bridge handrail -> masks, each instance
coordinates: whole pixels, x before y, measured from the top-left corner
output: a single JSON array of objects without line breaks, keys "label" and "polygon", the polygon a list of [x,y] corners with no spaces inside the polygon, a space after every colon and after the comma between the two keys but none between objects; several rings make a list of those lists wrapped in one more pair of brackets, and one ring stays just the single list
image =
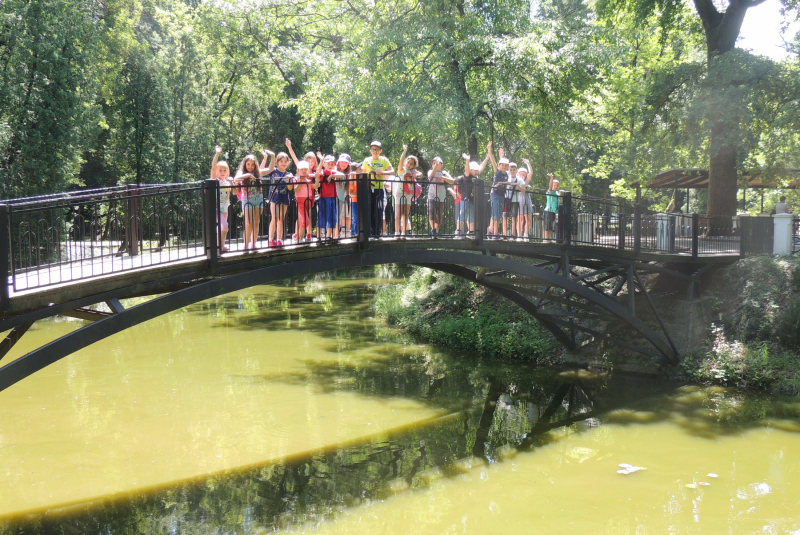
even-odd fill
[{"label": "bridge handrail", "polygon": [[[238,185],[222,186],[214,180],[181,183],[97,188],[0,202],[0,276],[7,276],[0,297],[6,304],[9,285],[14,291],[27,290],[139,267],[206,257],[211,268],[227,247],[243,252],[247,229],[260,227],[254,247],[263,252],[282,245],[264,237],[273,219],[270,197],[275,191],[268,181],[254,188],[249,198]],[[545,189],[532,187],[505,202],[495,236],[484,235],[491,221],[490,184],[475,180],[472,204],[456,198],[454,186],[421,178],[410,191],[397,176],[378,177],[361,173],[339,182],[332,206],[335,231],[327,233],[331,241],[355,239],[360,248],[367,250],[371,236],[381,232],[373,226],[386,224],[389,234],[399,219],[385,220],[383,210],[377,215],[370,210],[374,202],[384,203],[388,196],[396,203],[395,212],[405,218],[406,227],[393,229],[399,233],[411,229],[411,237],[469,239],[480,246],[486,238],[570,247],[575,246],[617,250],[637,257],[640,253],[696,256],[709,253],[751,254],[745,247],[741,227],[721,224],[718,220],[697,214],[657,214],[623,201],[562,192],[558,214],[548,214]],[[311,201],[299,208],[293,199],[288,205],[280,236],[293,236],[302,211],[313,229],[323,216],[321,200]],[[430,185],[441,185],[449,191],[444,198],[427,198]],[[231,203],[223,220],[219,212],[220,204],[226,196]],[[292,243],[303,243],[307,229],[303,229]],[[503,235],[506,227],[512,230],[519,225],[516,236]],[[435,222],[439,232],[430,230]]]},{"label": "bridge handrail", "polygon": [[195,181],[191,182],[156,184],[126,185],[75,190],[58,193],[0,200],[0,204],[18,207],[41,206],[47,206],[64,202],[81,201],[104,198],[113,195],[130,193],[134,189],[141,191],[164,189],[172,190],[193,187],[199,187],[204,181]]}]

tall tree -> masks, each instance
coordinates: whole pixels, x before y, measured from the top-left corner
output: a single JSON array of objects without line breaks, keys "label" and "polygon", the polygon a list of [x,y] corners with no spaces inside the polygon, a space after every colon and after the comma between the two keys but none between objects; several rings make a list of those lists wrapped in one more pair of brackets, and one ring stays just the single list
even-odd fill
[{"label": "tall tree", "polygon": [[[735,215],[737,203],[737,150],[742,142],[739,127],[742,99],[717,99],[713,100],[725,105],[707,108],[707,119],[710,130],[708,157],[709,172],[708,215],[719,218],[718,225],[730,225],[730,216]],[[706,47],[707,73],[706,85],[711,91],[721,95],[730,89],[747,82],[746,77],[742,78],[734,73],[741,66],[732,55],[743,21],[748,9],[764,2],[766,0],[726,0],[722,3],[711,0],[693,0],[694,6],[702,24]],[[613,19],[620,10],[635,15],[637,21],[644,22],[652,16],[657,16],[663,32],[668,33],[673,28],[683,4],[678,0],[601,0],[598,5],[599,12],[608,19]],[[786,6],[789,0],[782,0]]]}]

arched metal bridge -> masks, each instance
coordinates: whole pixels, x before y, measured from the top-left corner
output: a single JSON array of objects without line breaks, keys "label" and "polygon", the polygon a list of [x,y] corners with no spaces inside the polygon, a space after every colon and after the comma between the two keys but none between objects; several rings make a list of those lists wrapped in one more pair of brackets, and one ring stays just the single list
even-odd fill
[{"label": "arched metal bridge", "polygon": [[[359,199],[352,214],[358,221],[352,234],[344,230],[335,240],[275,246],[260,240],[255,251],[243,251],[244,212],[240,215],[233,205],[229,217],[230,230],[223,249],[217,209],[221,189],[216,181],[177,185],[108,189],[8,201],[0,206],[0,270],[7,284],[0,286],[0,332],[8,332],[0,344],[1,360],[36,320],[58,315],[78,317],[92,322],[0,367],[0,390],[93,343],[135,325],[196,302],[257,285],[325,271],[397,263],[429,267],[480,284],[513,301],[547,328],[564,346],[573,349],[592,340],[602,339],[674,365],[681,355],[642,282],[643,274],[660,273],[682,279],[693,294],[702,271],[713,264],[736,261],[744,249],[735,233],[702,233],[697,215],[679,221],[598,200],[563,195],[556,228],[549,236],[543,232],[542,192],[530,191],[534,211],[508,223],[519,235],[487,240],[487,196],[481,181],[475,184],[474,233],[458,233],[455,220],[444,220],[457,210],[452,201],[442,203],[436,236],[429,227],[435,214],[427,213],[425,199],[414,199],[408,208],[411,236],[374,238],[369,176],[356,177]],[[158,297],[126,309],[119,299],[153,294]],[[649,309],[647,323],[637,311],[637,294]],[[105,302],[111,313],[86,307]],[[291,236],[294,223],[291,212],[285,226]],[[344,216],[349,197],[338,203]],[[620,325],[625,325],[625,336],[616,335]],[[267,209],[263,224],[270,223]]]}]

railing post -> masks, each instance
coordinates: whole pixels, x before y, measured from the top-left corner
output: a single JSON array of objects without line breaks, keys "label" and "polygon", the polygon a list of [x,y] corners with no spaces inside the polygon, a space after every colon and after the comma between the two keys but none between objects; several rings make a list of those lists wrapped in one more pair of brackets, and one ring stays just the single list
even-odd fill
[{"label": "railing post", "polygon": [[692,258],[696,259],[698,255],[699,235],[699,215],[696,213],[692,213]]},{"label": "railing post", "polygon": [[138,185],[128,185],[128,198],[126,204],[126,238],[128,241],[128,252],[129,256],[136,256],[139,254],[138,233],[137,223],[138,215]]},{"label": "railing post", "polygon": [[481,246],[484,236],[485,229],[487,228],[486,213],[486,208],[488,200],[486,196],[485,184],[484,181],[479,179],[475,181],[475,188],[473,196],[475,200],[474,205],[475,233],[475,241],[477,246]]},{"label": "railing post", "polygon": [[219,184],[217,180],[211,179],[205,179],[203,189],[203,240],[208,267],[213,270],[216,268],[218,260],[219,254],[217,227],[218,190]]},{"label": "railing post", "polygon": [[9,206],[5,204],[0,204],[0,277],[2,277],[2,284],[0,284],[0,310],[8,310],[10,305],[9,300],[10,292],[9,288],[10,284],[9,277],[11,269],[10,262],[10,252],[11,250],[9,221],[10,223]]},{"label": "railing post", "polygon": [[634,219],[633,223],[634,229],[634,254],[637,255],[640,253],[641,245],[641,205],[637,203],[634,207]]},{"label": "railing post", "polygon": [[676,235],[676,216],[672,214],[669,217],[669,253],[675,253]]},{"label": "railing post", "polygon": [[369,242],[371,231],[371,188],[368,174],[362,173],[357,175],[357,210],[358,214],[357,237],[357,242],[361,251],[366,251],[369,246]]},{"label": "railing post", "polygon": [[749,217],[739,217],[738,222],[740,245],[739,254],[740,258],[745,258],[747,250],[747,246],[745,242],[746,238],[749,234],[749,226],[746,225],[749,221]]},{"label": "railing post", "polygon": [[625,232],[625,217],[621,210],[618,216],[618,249],[624,250],[626,237]]},{"label": "railing post", "polygon": [[560,219],[560,226],[562,230],[562,242],[565,247],[569,248],[571,244],[572,216],[572,206],[571,191],[564,191],[562,197],[562,217]]}]

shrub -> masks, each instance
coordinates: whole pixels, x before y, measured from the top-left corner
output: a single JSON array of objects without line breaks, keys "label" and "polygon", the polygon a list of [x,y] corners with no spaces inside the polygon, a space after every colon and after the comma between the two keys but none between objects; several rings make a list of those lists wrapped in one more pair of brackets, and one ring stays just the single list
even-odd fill
[{"label": "shrub", "polygon": [[400,327],[415,338],[456,350],[475,352],[483,356],[535,361],[552,360],[558,354],[559,346],[551,334],[539,325],[537,321],[513,304],[486,291],[476,285],[449,275],[427,269],[417,269],[401,284],[386,286],[378,290],[373,301],[374,310],[389,323]]},{"label": "shrub", "polygon": [[777,324],[775,332],[777,338],[781,344],[788,348],[800,349],[800,295],[793,297],[786,308],[780,315]]}]

